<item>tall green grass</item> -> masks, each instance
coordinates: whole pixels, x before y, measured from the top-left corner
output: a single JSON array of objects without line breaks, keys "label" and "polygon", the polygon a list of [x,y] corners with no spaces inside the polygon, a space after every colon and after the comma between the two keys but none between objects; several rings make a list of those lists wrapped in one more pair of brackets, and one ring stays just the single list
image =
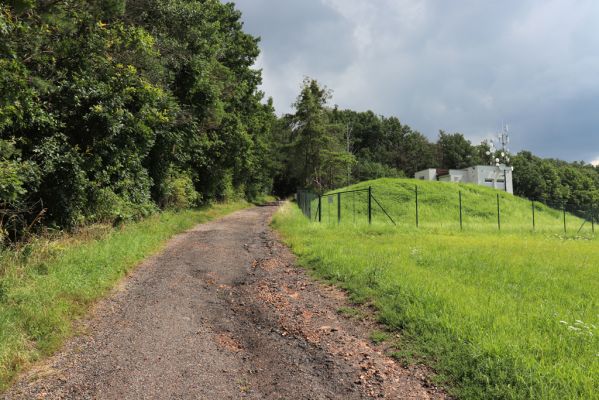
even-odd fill
[{"label": "tall green grass", "polygon": [[0,251],[0,392],[5,389],[18,371],[32,362],[56,350],[66,338],[73,333],[73,320],[85,314],[93,302],[107,293],[115,284],[144,258],[160,249],[168,238],[199,223],[204,222],[248,206],[245,202],[215,205],[201,210],[191,210],[180,212],[166,212],[136,223],[132,223],[116,229],[99,226],[89,228],[80,234],[50,241],[40,238],[17,251]]},{"label": "tall green grass", "polygon": [[[385,178],[361,183],[339,190],[355,190],[366,189],[371,185],[373,195],[397,224],[407,227],[416,227],[416,201],[415,187],[418,186],[418,207],[419,224],[421,228],[441,229],[460,229],[459,195],[461,191],[462,201],[462,219],[463,229],[471,231],[498,231],[497,204],[497,195],[499,195],[500,230],[507,232],[533,231],[533,202],[504,192],[472,184],[462,184],[404,179]],[[345,193],[341,195],[341,223],[367,224],[367,192]],[[559,234],[564,234],[563,210],[549,207],[539,202],[534,202],[534,231]],[[588,216],[587,221],[566,212],[566,229],[568,234],[591,235],[592,229],[590,204],[588,210],[578,210],[582,216]],[[322,197],[322,218],[323,223],[337,224],[338,199],[336,195]],[[391,223],[377,203],[372,201],[373,223]],[[311,206],[313,219],[316,218],[317,202],[315,199]]]},{"label": "tall green grass", "polygon": [[[398,352],[406,357],[415,354],[434,368],[453,394],[465,399],[599,399],[599,243],[591,237],[557,235],[551,230],[533,233],[527,223],[522,223],[518,232],[518,216],[524,217],[531,206],[526,200],[501,196],[514,207],[505,214],[512,217],[512,228],[499,232],[488,226],[489,220],[472,215],[464,232],[456,229],[453,206],[439,201],[437,208],[428,210],[431,226],[417,229],[410,224],[392,225],[381,221],[369,225],[330,222],[320,224],[308,221],[295,206],[288,205],[275,216],[274,223],[304,265],[310,267],[320,276],[337,282],[348,290],[357,302],[372,302],[378,310],[380,319],[391,329],[403,333]],[[415,183],[404,180],[380,180],[364,184],[373,186],[375,196],[398,215],[399,205],[394,209],[392,198]],[[425,192],[448,198],[453,198],[460,186],[430,183],[422,186]],[[473,189],[471,211],[477,211],[474,194],[478,195],[478,207],[486,207],[485,193],[492,199],[496,191]],[[553,216],[559,226],[561,212],[544,209],[547,225]]]}]

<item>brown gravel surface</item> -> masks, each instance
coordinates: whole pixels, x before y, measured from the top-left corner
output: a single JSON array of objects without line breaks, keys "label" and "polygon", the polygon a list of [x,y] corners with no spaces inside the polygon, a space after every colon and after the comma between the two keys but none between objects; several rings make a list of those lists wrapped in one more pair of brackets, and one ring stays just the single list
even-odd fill
[{"label": "brown gravel surface", "polygon": [[315,281],[303,270],[294,266],[294,258],[286,247],[281,244],[268,226],[276,206],[266,206],[240,211],[219,220],[204,224],[174,238],[162,253],[147,260],[108,298],[99,303],[86,321],[81,323],[82,335],[70,340],[58,354],[22,375],[10,391],[4,394],[5,399],[341,399],[386,398],[432,399],[445,398],[444,394],[428,382],[426,370],[418,367],[404,368],[385,355],[383,347],[373,345],[367,337],[376,326],[372,321],[341,316],[337,310],[349,304],[343,292]]}]

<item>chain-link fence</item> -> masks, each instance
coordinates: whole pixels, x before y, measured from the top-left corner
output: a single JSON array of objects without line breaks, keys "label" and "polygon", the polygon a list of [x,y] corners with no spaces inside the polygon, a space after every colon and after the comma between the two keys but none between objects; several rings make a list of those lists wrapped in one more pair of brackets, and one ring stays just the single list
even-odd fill
[{"label": "chain-link fence", "polygon": [[[369,188],[334,192],[320,195],[304,190],[298,191],[296,198],[298,204],[304,215],[312,221],[331,224],[384,222],[395,225],[409,225],[417,227],[439,228],[443,227],[464,230],[537,231],[583,235],[594,235],[598,215],[595,207],[592,203],[585,207],[569,202],[556,203],[541,199],[529,200],[529,206],[524,206],[523,200],[503,192],[499,192],[494,196],[467,189],[453,189],[450,194],[446,191],[425,191],[417,185],[410,186],[403,184],[390,190]],[[384,205],[380,199],[384,199]]]}]

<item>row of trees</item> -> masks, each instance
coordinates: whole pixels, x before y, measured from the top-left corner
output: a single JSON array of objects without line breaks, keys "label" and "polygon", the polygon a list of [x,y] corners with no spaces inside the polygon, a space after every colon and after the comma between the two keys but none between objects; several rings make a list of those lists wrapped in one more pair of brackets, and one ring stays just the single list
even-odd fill
[{"label": "row of trees", "polygon": [[[411,176],[418,170],[434,167],[459,169],[474,165],[487,165],[495,155],[489,155],[490,147],[486,141],[475,146],[461,134],[440,132],[436,142],[429,141],[425,136],[402,123],[397,118],[380,116],[370,111],[362,112],[343,110],[327,105],[331,92],[311,79],[305,79],[295,105],[295,112],[280,118],[273,132],[273,137],[277,137],[278,149],[275,153],[278,159],[275,190],[282,194],[290,194],[299,186],[322,191],[373,178]],[[514,167],[514,184],[516,194],[533,199],[539,199],[554,205],[568,204],[570,210],[587,209],[595,202],[599,202],[599,170],[592,165],[581,162],[570,163],[558,160],[538,158],[525,150],[511,157],[511,163]]]},{"label": "row of trees", "polygon": [[[259,53],[258,40],[242,31],[241,14],[231,5],[215,0],[14,0],[0,4],[0,240],[40,221],[51,226],[66,228],[97,221],[114,221],[142,217],[164,207],[183,208],[210,201],[236,197],[254,198],[263,193],[292,194],[299,186],[322,191],[358,181],[381,177],[412,176],[414,172],[427,167],[459,168],[488,162],[487,144],[473,145],[462,134],[441,132],[435,143],[395,118],[329,107],[331,92],[313,79],[305,79],[292,114],[276,118],[271,100],[265,101],[258,89],[262,75],[252,67]],[[524,152],[513,157],[516,190],[519,195],[585,204],[597,200],[598,170],[586,164],[544,160]]]},{"label": "row of trees", "polygon": [[569,210],[582,215],[599,205],[599,169],[592,165],[582,162],[569,163],[561,160],[553,159],[543,159],[534,155],[528,151],[522,151],[513,157],[512,162],[514,169],[514,184],[515,194],[533,199],[537,199],[553,206],[563,205]]},{"label": "row of trees", "polygon": [[330,91],[319,85],[317,81],[307,78],[304,82],[295,105],[295,113],[281,117],[272,133],[280,147],[275,153],[278,157],[278,173],[276,177],[275,190],[282,194],[292,193],[297,187],[306,187],[321,191],[364,180],[383,177],[413,176],[414,172],[435,166],[443,168],[463,168],[474,164],[487,163],[489,158],[485,153],[490,149],[486,142],[474,147],[461,133],[450,134],[441,131],[437,143],[431,142],[423,135],[395,117],[382,117],[370,111],[360,112],[329,107]]},{"label": "row of trees", "polygon": [[262,76],[252,66],[259,52],[257,39],[243,32],[239,13],[232,4],[224,4],[217,0],[15,0],[0,4],[0,221],[0,237],[30,223],[41,210],[47,210],[44,220],[48,224],[65,227],[101,220],[113,221],[147,215],[160,207],[185,206],[236,195],[250,198],[271,190],[270,129],[276,119],[271,102],[264,103],[262,93],[257,90]]}]

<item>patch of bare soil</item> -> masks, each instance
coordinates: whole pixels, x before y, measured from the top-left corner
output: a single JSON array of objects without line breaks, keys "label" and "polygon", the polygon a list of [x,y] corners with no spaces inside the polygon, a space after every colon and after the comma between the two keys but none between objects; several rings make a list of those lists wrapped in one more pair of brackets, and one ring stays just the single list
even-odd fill
[{"label": "patch of bare soil", "polygon": [[349,305],[344,292],[314,281],[303,270],[294,266],[294,258],[287,248],[280,243],[268,225],[276,206],[245,210],[200,226],[174,238],[163,252],[142,264],[111,297],[99,303],[89,319],[81,325],[84,334],[69,341],[61,352],[25,373],[3,398],[8,399],[356,399],[370,398],[435,399],[445,398],[443,392],[429,383],[426,369],[419,367],[404,368],[385,354],[385,349],[370,342],[367,336],[377,327],[373,320],[344,317],[338,310]]}]

